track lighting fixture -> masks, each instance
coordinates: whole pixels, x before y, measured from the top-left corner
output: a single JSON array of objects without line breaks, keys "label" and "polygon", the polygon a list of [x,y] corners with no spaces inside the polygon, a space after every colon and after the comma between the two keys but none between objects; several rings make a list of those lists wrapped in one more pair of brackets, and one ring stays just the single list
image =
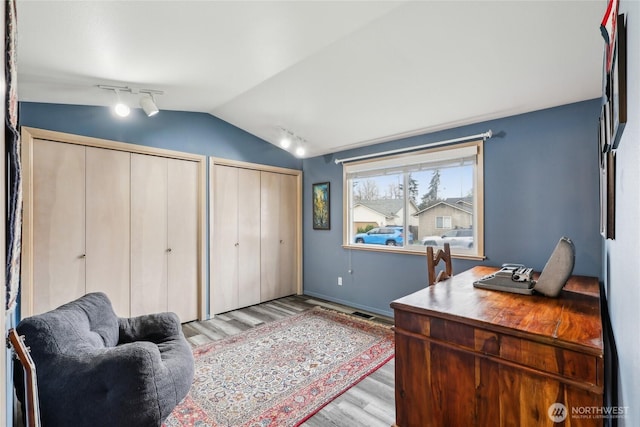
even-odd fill
[{"label": "track lighting fixture", "polygon": [[141,97],[140,101],[140,105],[144,111],[147,115],[149,117],[156,115],[159,111],[152,94],[148,94]]},{"label": "track lighting fixture", "polygon": [[289,149],[290,145],[291,147],[292,140],[295,136],[291,132],[286,129],[282,128],[280,128],[282,135],[280,141],[280,146],[285,149]]},{"label": "track lighting fixture", "polygon": [[117,115],[121,117],[127,117],[130,113],[130,108],[125,104],[120,101],[118,101],[118,103],[114,106],[114,110]]},{"label": "track lighting fixture", "polygon": [[302,143],[303,140],[299,140],[295,151],[296,156],[301,157],[302,157],[305,155],[306,151]]},{"label": "track lighting fixture", "polygon": [[280,142],[281,147],[288,150],[295,142],[294,151],[295,155],[299,157],[304,156],[306,151],[304,145],[306,142],[304,139],[290,131],[280,126],[281,135]]},{"label": "track lighting fixture", "polygon": [[121,117],[127,117],[130,113],[130,108],[125,104],[121,101],[120,96],[118,89],[114,89],[115,95],[116,93],[117,102],[115,106],[114,105],[114,110],[117,115]]},{"label": "track lighting fixture", "polygon": [[120,92],[127,92],[133,94],[143,94],[140,99],[139,103],[145,114],[149,117],[156,115],[159,111],[155,101],[154,95],[161,95],[165,93],[159,90],[149,89],[140,89],[126,86],[122,87],[118,86],[102,85],[98,85],[99,89],[112,90],[115,92],[117,99],[117,103],[114,107],[114,110],[117,115],[121,117],[125,117],[129,115],[130,111],[130,107],[121,101],[120,96]]},{"label": "track lighting fixture", "polygon": [[280,144],[283,148],[288,149],[291,145],[291,140],[289,136],[288,135],[284,135],[286,136],[283,136],[280,142]]}]

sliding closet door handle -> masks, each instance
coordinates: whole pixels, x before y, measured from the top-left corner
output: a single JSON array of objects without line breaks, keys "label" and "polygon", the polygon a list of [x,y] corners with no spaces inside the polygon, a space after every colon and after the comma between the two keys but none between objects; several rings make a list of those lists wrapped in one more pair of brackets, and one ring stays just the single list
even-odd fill
[{"label": "sliding closet door handle", "polygon": [[173,252],[172,251],[171,247],[170,249],[169,247],[166,251],[169,253]]}]

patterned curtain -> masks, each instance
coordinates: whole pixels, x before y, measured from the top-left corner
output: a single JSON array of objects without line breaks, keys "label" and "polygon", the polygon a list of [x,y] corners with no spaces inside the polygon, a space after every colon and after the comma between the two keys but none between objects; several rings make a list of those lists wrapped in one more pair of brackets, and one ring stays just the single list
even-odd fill
[{"label": "patterned curtain", "polygon": [[17,35],[16,0],[10,0],[6,2],[5,13],[5,26],[6,30],[5,51],[6,96],[5,139],[6,143],[7,171],[7,219],[6,228],[7,252],[6,275],[6,311],[13,311],[16,306],[20,280],[21,233],[22,225],[22,175],[20,157],[20,135],[17,128],[18,122],[17,74],[16,65],[16,41]]}]

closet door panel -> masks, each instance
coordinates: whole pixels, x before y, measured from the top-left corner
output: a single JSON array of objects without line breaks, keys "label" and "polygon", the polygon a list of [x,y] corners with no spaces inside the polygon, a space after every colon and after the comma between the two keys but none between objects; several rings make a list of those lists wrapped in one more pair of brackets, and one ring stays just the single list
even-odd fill
[{"label": "closet door panel", "polygon": [[34,238],[33,259],[33,314],[39,314],[80,297],[85,293],[85,147],[76,145],[35,139],[33,146],[33,231]]},{"label": "closet door panel", "polygon": [[263,172],[261,174],[261,210],[260,208],[261,234],[261,300],[264,301],[270,300],[278,297],[278,290],[280,279],[279,275],[280,243],[279,223],[280,209],[280,181],[279,174],[270,172]]},{"label": "closet door panel", "polygon": [[168,310],[177,313],[182,323],[198,319],[199,266],[198,261],[198,192],[198,164],[192,161],[168,159],[168,244],[170,251],[167,258],[168,262]]},{"label": "closet door panel", "polygon": [[136,316],[144,314],[167,311],[167,250],[167,159],[146,155],[132,154],[131,161],[131,315]]},{"label": "closet door panel", "polygon": [[247,169],[238,169],[238,257],[239,261],[238,282],[238,292],[239,306],[244,307],[260,303],[261,297],[261,267],[260,222],[256,215],[260,212],[261,199],[260,194],[260,171]]},{"label": "closet door panel", "polygon": [[86,237],[87,252],[86,263],[86,293],[100,291],[107,294],[117,315],[123,317],[129,317],[130,311],[130,153],[92,147],[86,147]]},{"label": "closet door panel", "polygon": [[282,174],[280,177],[280,204],[279,227],[280,238],[279,257],[280,278],[277,291],[280,296],[285,296],[297,293],[297,246],[297,235],[296,231],[297,215],[297,181],[295,176]]},{"label": "closet door panel", "polygon": [[238,308],[238,271],[239,267],[238,252],[238,169],[233,167],[221,166],[216,165],[213,170],[213,226],[210,231],[211,235],[210,248],[212,255],[211,271],[212,289],[210,297],[210,305],[212,314],[217,314]]}]

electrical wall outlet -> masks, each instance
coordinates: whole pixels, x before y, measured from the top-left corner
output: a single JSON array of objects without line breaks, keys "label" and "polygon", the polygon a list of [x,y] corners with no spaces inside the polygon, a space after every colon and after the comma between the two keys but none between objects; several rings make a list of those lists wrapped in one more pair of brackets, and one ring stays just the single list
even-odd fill
[{"label": "electrical wall outlet", "polygon": [[342,281],[342,277],[338,277],[337,282],[338,286],[342,286],[343,282]]}]

